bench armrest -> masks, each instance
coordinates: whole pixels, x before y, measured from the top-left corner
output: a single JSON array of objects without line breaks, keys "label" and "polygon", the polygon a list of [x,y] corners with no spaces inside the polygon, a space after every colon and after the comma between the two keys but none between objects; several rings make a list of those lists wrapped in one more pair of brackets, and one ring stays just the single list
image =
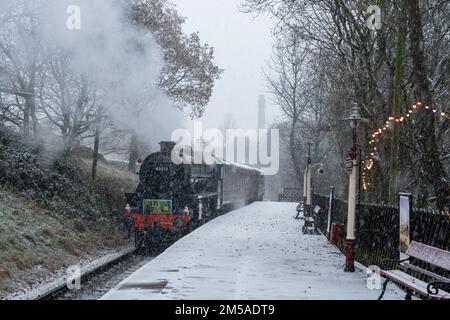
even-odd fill
[{"label": "bench armrest", "polygon": [[401,264],[403,262],[409,261],[410,259],[410,257],[406,258],[401,260],[389,259],[382,260],[379,266],[381,270],[385,270],[386,265],[390,263]]},{"label": "bench armrest", "polygon": [[438,295],[439,289],[441,289],[445,291],[449,291],[450,289],[450,283],[443,282],[437,281],[433,281],[428,284],[427,289],[428,294]]}]

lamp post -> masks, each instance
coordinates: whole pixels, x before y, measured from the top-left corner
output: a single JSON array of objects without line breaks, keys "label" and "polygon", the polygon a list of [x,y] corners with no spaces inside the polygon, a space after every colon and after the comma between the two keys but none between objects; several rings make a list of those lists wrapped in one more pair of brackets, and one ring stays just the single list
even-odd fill
[{"label": "lamp post", "polygon": [[311,177],[312,179],[311,172],[312,163],[311,160],[311,143],[307,143],[307,148],[306,169],[305,172],[304,195],[305,199],[304,204],[305,202],[305,217],[311,217],[312,215],[311,209],[312,204],[311,187],[312,187],[311,182]]},{"label": "lamp post", "polygon": [[306,205],[307,193],[306,194],[307,187],[307,169],[304,170],[303,185],[303,201],[304,209]]},{"label": "lamp post", "polygon": [[346,249],[346,261],[345,272],[354,272],[355,270],[354,264],[355,248],[355,238],[356,240],[355,231],[356,209],[356,190],[357,186],[358,164],[357,158],[358,157],[357,130],[360,122],[365,122],[368,120],[360,117],[359,109],[356,105],[352,110],[351,116],[342,120],[349,120],[352,130],[352,147],[349,151],[349,158],[346,164],[346,169],[351,171],[349,181],[348,209],[347,224]]}]

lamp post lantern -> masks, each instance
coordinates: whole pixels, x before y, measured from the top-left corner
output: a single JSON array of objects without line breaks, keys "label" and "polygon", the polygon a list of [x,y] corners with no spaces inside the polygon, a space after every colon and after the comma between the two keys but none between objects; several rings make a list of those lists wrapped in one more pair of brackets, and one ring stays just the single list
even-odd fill
[{"label": "lamp post lantern", "polygon": [[351,169],[350,173],[349,184],[348,207],[347,225],[346,248],[345,252],[346,254],[346,261],[345,272],[354,272],[355,270],[354,264],[355,250],[355,238],[356,240],[355,231],[356,209],[356,192],[357,186],[358,164],[358,151],[359,147],[357,143],[357,130],[360,122],[367,122],[367,119],[361,118],[358,107],[356,105],[352,110],[351,116],[342,120],[349,120],[352,130],[352,146],[348,153],[349,158],[346,162],[346,169]]}]

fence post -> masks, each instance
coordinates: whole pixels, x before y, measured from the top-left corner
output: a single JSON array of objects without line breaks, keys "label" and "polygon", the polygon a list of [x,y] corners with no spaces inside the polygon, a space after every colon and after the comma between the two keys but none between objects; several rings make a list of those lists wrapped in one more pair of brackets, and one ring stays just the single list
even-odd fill
[{"label": "fence post", "polygon": [[326,228],[327,235],[327,239],[330,240],[331,216],[332,211],[333,209],[334,191],[334,186],[331,186],[330,194],[329,199],[328,215],[327,222],[327,230]]}]

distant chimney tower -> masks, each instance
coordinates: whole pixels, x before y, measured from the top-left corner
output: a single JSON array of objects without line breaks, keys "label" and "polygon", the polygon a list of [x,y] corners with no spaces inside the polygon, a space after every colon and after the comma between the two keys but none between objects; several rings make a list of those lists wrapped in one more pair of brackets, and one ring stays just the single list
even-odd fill
[{"label": "distant chimney tower", "polygon": [[266,129],[265,112],[265,103],[266,105],[265,96],[263,95],[259,95],[258,100],[258,125],[257,146],[257,151],[258,153],[257,157],[258,161],[258,165],[256,166],[260,167],[260,155],[259,157],[260,152],[260,148],[259,131],[263,129]]}]

